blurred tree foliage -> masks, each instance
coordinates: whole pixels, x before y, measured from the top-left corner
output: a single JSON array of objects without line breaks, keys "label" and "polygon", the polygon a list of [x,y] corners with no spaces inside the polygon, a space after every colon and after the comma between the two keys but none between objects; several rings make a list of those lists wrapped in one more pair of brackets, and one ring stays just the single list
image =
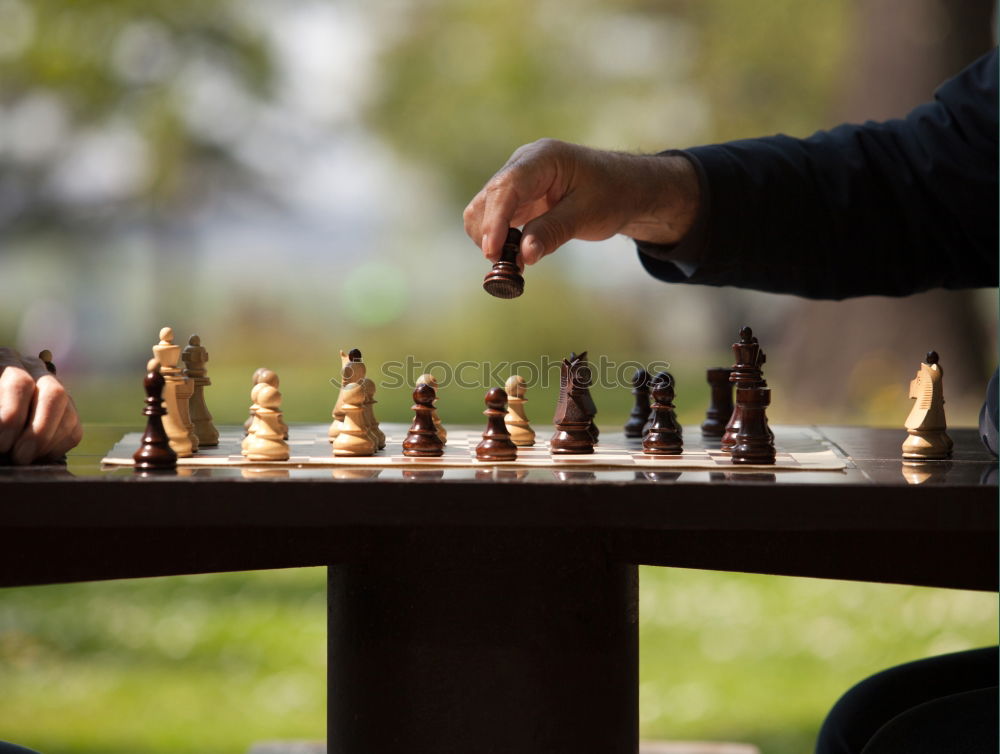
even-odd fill
[{"label": "blurred tree foliage", "polygon": [[801,136],[828,123],[851,10],[850,3],[789,0],[749,3],[742,0],[575,0],[571,3],[512,0],[503,4],[437,0],[411,4],[398,28],[407,30],[384,48],[381,88],[369,113],[371,121],[404,156],[434,166],[450,176],[454,200],[464,204],[519,144],[548,136],[609,148],[649,151],[781,131]]},{"label": "blurred tree foliage", "polygon": [[246,98],[268,98],[273,81],[269,51],[257,32],[241,16],[238,4],[179,0],[31,0],[0,0],[0,119],[6,121],[0,141],[0,221],[17,224],[41,220],[71,220],[89,203],[59,184],[72,183],[73,176],[59,175],[60,167],[74,164],[92,148],[91,166],[111,165],[110,152],[125,162],[142,162],[131,180],[122,181],[120,173],[109,192],[92,192],[102,203],[120,207],[149,201],[159,212],[197,204],[201,187],[242,174],[222,131],[213,132],[210,112],[199,120],[197,95],[192,97],[191,86],[214,78]]}]

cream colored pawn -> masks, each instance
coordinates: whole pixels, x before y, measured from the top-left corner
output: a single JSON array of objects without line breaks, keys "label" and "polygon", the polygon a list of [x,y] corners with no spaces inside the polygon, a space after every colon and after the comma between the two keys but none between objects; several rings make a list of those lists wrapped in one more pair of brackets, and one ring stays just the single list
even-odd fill
[{"label": "cream colored pawn", "polygon": [[340,350],[342,366],[341,373],[341,388],[332,411],[332,421],[328,433],[328,440],[332,443],[339,433],[344,417],[343,405],[345,387],[352,383],[358,382],[366,377],[366,365],[361,361],[352,361],[349,353]]},{"label": "cream colored pawn", "polygon": [[508,396],[508,411],[504,420],[513,442],[516,446],[523,447],[533,446],[535,442],[535,432],[530,426],[524,405],[527,401],[524,397],[526,390],[526,382],[524,378],[518,375],[513,375],[505,382],[505,390]]},{"label": "cream colored pawn", "polygon": [[921,364],[915,377],[910,383],[909,396],[915,403],[905,422],[908,436],[902,445],[902,454],[904,459],[917,461],[924,460],[937,460],[949,458],[952,453],[953,442],[946,432],[943,391],[943,371],[938,363],[939,359],[937,352],[932,351],[927,354],[925,362]]},{"label": "cream colored pawn", "polygon": [[366,377],[359,381],[363,391],[364,397],[364,425],[374,440],[377,450],[381,450],[385,448],[386,444],[386,438],[384,433],[380,428],[379,423],[375,415],[373,406],[377,402],[374,397],[376,390],[376,385],[373,380]]},{"label": "cream colored pawn", "polygon": [[278,388],[260,382],[254,389],[256,393],[255,403],[257,407],[251,432],[246,439],[244,455],[250,461],[283,461],[289,459],[289,446],[284,439],[285,427],[280,409],[282,396]]},{"label": "cream colored pawn", "polygon": [[260,407],[257,401],[261,389],[266,383],[258,381],[253,384],[250,394],[251,404],[249,411],[248,427],[246,427],[247,433],[243,439],[241,445],[241,453],[245,456],[247,455],[249,444],[256,429],[256,414]]},{"label": "cream colored pawn", "polygon": [[198,449],[198,438],[194,431],[189,412],[189,402],[193,392],[193,385],[182,373],[177,365],[181,355],[181,348],[173,343],[174,333],[171,327],[163,327],[159,332],[160,342],[152,348],[154,357],[160,365],[160,371],[165,381],[163,392],[163,403],[167,413],[163,418],[164,428],[168,436],[170,446],[179,457],[191,457]]},{"label": "cream colored pawn", "polygon": [[332,451],[334,456],[370,456],[374,454],[376,449],[376,443],[365,424],[364,389],[359,383],[349,383],[342,388],[341,394],[343,398],[342,409],[345,414],[338,433],[333,443]]},{"label": "cream colored pawn", "polygon": [[[434,401],[435,407],[431,413],[437,435],[443,443],[447,443],[447,433],[438,415],[436,407],[437,397]],[[425,384],[433,388],[436,396],[438,392],[438,380],[431,374],[423,374],[417,379],[415,387]]]}]

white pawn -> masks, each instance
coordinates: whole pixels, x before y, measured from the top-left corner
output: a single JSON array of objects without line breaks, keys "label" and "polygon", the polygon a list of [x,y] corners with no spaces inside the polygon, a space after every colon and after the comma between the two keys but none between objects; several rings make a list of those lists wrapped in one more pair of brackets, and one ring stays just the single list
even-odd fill
[{"label": "white pawn", "polygon": [[365,409],[364,405],[365,397],[363,387],[357,383],[350,383],[343,387],[341,393],[343,400],[341,405],[344,415],[339,431],[333,442],[332,453],[336,456],[369,456],[374,454],[376,449],[376,441],[365,426]]},{"label": "white pawn", "polygon": [[[436,396],[433,402],[435,406],[432,411],[431,416],[433,420],[436,432],[442,443],[447,443],[447,432],[442,423],[438,415],[436,407],[437,399]],[[414,387],[422,385],[427,385],[433,388],[437,397],[438,392],[438,381],[432,374],[426,373],[419,376]]]},{"label": "white pawn", "polygon": [[535,444],[535,432],[530,426],[524,405],[527,401],[524,397],[526,390],[526,382],[524,378],[518,375],[513,375],[505,382],[505,390],[508,396],[508,411],[504,420],[513,442],[518,447],[528,447]]},{"label": "white pawn", "polygon": [[244,441],[245,447],[244,453],[249,461],[283,461],[289,459],[289,447],[283,438],[285,427],[280,410],[282,397],[278,389],[265,383],[260,383],[254,388],[256,392],[255,403],[257,407],[251,432]]}]

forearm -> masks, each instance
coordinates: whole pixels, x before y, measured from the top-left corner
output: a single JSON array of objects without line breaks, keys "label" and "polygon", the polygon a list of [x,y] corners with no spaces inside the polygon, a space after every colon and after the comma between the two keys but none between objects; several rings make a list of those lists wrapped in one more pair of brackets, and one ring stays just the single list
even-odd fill
[{"label": "forearm", "polygon": [[[672,281],[738,286],[824,299],[871,294],[902,295],[933,287],[953,288],[997,285],[996,73],[991,82],[977,82],[975,66],[940,90],[938,102],[918,108],[905,120],[841,127],[804,139],[776,136],[692,149],[687,153],[699,164],[703,178],[701,214],[694,227],[705,226],[701,234],[694,232],[676,249],[640,243],[643,262],[653,275]],[[698,259],[698,269],[687,279],[670,262],[683,252]],[[989,65],[982,65],[980,74],[990,73]]]}]

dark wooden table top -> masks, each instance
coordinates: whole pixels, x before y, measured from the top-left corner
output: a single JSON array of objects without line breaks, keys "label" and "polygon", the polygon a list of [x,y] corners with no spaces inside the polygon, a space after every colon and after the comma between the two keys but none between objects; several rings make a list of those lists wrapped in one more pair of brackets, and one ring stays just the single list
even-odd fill
[{"label": "dark wooden table top", "polygon": [[528,532],[582,532],[603,537],[610,556],[623,562],[986,589],[997,587],[997,462],[982,447],[973,429],[950,429],[956,447],[952,461],[905,467],[899,455],[904,430],[821,426],[817,429],[850,460],[844,472],[735,473],[529,470],[519,478],[473,470],[386,470],[376,478],[338,479],[330,468],[249,471],[237,468],[204,469],[143,478],[129,469],[101,469],[100,459],[128,428],[89,427],[87,441],[64,467],[0,468],[0,522],[6,543],[0,554],[0,585],[355,562],[387,556],[395,541],[416,531],[433,532],[444,542],[523,536]]}]

